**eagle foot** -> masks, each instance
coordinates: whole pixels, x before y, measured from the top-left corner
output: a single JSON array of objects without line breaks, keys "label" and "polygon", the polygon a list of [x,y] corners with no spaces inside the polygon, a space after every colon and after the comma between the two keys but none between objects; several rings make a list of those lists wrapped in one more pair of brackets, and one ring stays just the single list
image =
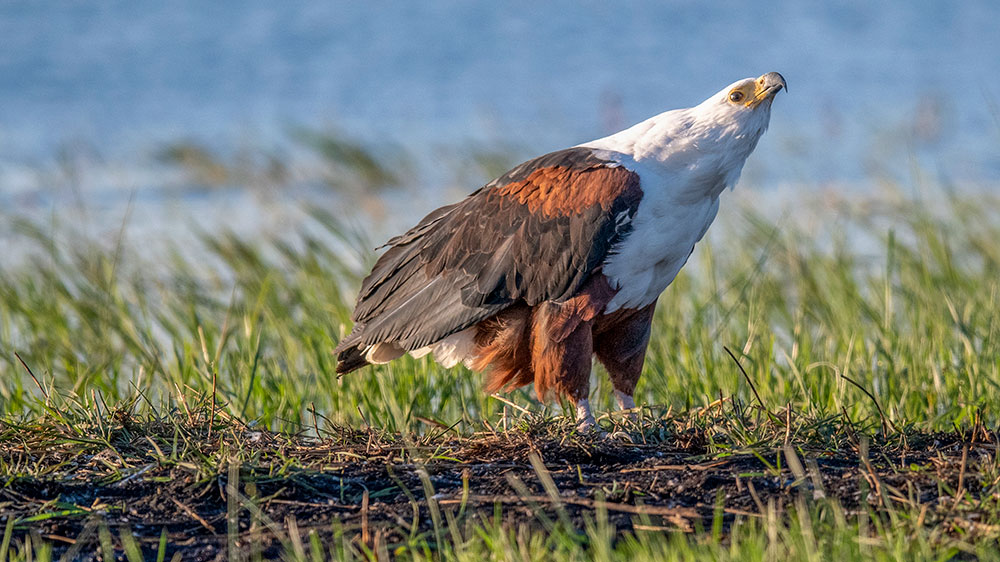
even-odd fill
[{"label": "eagle foot", "polygon": [[602,431],[596,423],[596,420],[592,417],[583,420],[577,424],[576,429],[578,433],[603,433]]}]

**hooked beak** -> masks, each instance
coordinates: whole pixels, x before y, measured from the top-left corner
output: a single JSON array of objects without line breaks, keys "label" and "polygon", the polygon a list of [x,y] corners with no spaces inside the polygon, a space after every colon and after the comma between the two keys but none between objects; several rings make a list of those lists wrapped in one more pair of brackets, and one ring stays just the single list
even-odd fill
[{"label": "hooked beak", "polygon": [[755,107],[767,100],[771,100],[778,92],[783,89],[787,90],[787,85],[785,80],[782,75],[776,72],[770,72],[757,78],[755,85],[755,91],[753,97],[748,105],[751,107]]}]

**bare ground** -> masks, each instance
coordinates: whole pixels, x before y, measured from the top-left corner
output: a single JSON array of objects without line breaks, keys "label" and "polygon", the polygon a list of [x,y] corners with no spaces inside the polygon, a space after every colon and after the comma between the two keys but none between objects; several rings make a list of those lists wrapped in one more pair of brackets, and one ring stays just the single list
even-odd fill
[{"label": "bare ground", "polygon": [[510,431],[488,430],[464,437],[436,427],[420,438],[339,428],[318,439],[257,431],[231,420],[211,426],[202,419],[136,421],[119,413],[105,427],[71,428],[57,424],[0,422],[0,533],[11,520],[14,545],[30,537],[51,541],[57,557],[101,559],[102,543],[122,557],[122,529],[129,532],[148,559],[154,557],[165,532],[167,560],[179,552],[186,561],[223,559],[231,547],[246,555],[277,556],[313,531],[326,542],[334,535],[362,550],[387,551],[417,539],[435,544],[435,531],[449,522],[543,526],[561,519],[580,529],[603,512],[621,536],[659,530],[690,532],[721,520],[724,533],[736,518],[751,518],[823,497],[836,499],[847,512],[908,508],[920,513],[922,524],[958,533],[998,533],[987,506],[996,494],[997,435],[978,426],[961,433],[922,433],[906,430],[866,432],[843,419],[796,420],[791,416],[728,416],[720,412],[644,422],[611,435],[574,435],[560,422],[529,421]]}]

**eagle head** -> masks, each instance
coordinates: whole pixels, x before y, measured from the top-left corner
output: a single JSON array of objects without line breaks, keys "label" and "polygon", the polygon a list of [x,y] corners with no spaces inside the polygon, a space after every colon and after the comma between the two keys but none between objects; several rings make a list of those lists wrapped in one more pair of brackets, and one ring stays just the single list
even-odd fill
[{"label": "eagle head", "polygon": [[747,78],[736,82],[723,90],[724,94],[720,101],[735,110],[741,110],[745,109],[754,110],[761,106],[769,108],[773,97],[782,89],[787,89],[787,84],[782,75],[776,72],[770,72],[757,78]]},{"label": "eagle head", "polygon": [[751,137],[754,143],[767,128],[769,121],[771,104],[776,94],[787,87],[785,79],[778,72],[770,72],[756,78],[747,78],[737,81],[718,92],[693,109],[696,119],[706,126],[713,128],[722,136],[732,136],[743,138]]}]

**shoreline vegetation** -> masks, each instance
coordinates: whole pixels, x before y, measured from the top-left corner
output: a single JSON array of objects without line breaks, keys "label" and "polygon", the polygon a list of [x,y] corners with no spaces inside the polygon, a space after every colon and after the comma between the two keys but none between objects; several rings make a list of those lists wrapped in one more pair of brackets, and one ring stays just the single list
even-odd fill
[{"label": "shoreline vegetation", "polygon": [[[469,560],[686,559],[999,559],[1000,513],[1000,199],[995,193],[954,191],[941,184],[914,196],[890,185],[875,193],[791,193],[779,210],[758,192],[742,192],[719,219],[675,282],[662,296],[636,401],[643,406],[638,424],[611,413],[600,419],[607,438],[574,434],[559,404],[539,404],[526,389],[493,398],[480,391],[481,375],[409,358],[338,378],[331,350],[347,330],[354,293],[375,246],[330,208],[306,203],[290,237],[206,230],[160,254],[126,238],[98,240],[67,219],[0,215],[6,238],[21,258],[0,262],[0,561],[53,559],[380,558]],[[407,166],[360,164],[344,197],[368,197]],[[612,411],[610,384],[596,366],[592,400],[598,413]],[[181,150],[171,157],[201,171],[249,182]],[[350,146],[326,147],[347,163],[364,161]],[[494,155],[474,172],[478,176],[517,158]]]}]

